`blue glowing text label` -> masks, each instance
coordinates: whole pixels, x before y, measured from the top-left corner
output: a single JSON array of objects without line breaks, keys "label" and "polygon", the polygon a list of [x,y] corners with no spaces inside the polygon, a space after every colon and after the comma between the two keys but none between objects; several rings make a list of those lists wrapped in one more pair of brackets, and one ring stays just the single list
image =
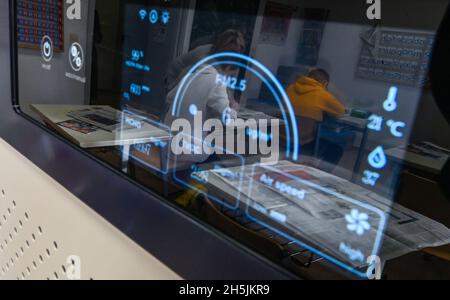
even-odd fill
[{"label": "blue glowing text label", "polygon": [[362,263],[365,261],[365,257],[361,250],[355,249],[345,243],[341,243],[340,246],[339,250],[343,253],[347,255],[351,261],[357,261]]},{"label": "blue glowing text label", "polygon": [[144,58],[144,52],[139,50],[133,49],[131,53],[132,60],[137,62],[138,61],[142,58]]},{"label": "blue glowing text label", "polygon": [[376,186],[377,183],[381,176],[381,175],[375,172],[369,171],[371,170],[365,170],[364,173],[362,181],[365,185],[368,185],[373,187]]},{"label": "blue glowing text label", "polygon": [[259,130],[255,130],[251,128],[246,128],[246,135],[253,139],[253,140],[257,140],[261,139],[267,142],[271,141],[272,139],[272,134],[269,134],[265,132],[263,132]]},{"label": "blue glowing text label", "polygon": [[135,120],[135,119],[130,117],[126,117],[125,120],[126,124],[127,124],[137,129],[141,129],[142,127],[142,122],[140,121]]},{"label": "blue glowing text label", "polygon": [[191,168],[192,173],[191,174],[191,178],[198,181],[202,183],[207,183],[209,179],[209,173],[205,171],[200,167],[197,165],[193,165]]},{"label": "blue glowing text label", "polygon": [[220,74],[218,74],[216,78],[216,82],[217,84],[221,84],[225,86],[230,89],[237,90],[243,92],[246,90],[247,86],[247,81],[243,79],[242,80],[238,80],[238,78],[231,76],[224,75]]},{"label": "blue glowing text label", "polygon": [[139,152],[148,156],[150,155],[152,147],[150,144],[137,144],[133,145],[133,148]]},{"label": "blue glowing text label", "polygon": [[381,116],[377,115],[373,115],[369,117],[369,122],[368,127],[370,130],[377,131],[381,131],[383,127],[384,118]]},{"label": "blue glowing text label", "polygon": [[130,86],[130,93],[137,96],[141,96],[143,92],[144,93],[149,93],[151,88],[145,85],[140,85],[132,83]]},{"label": "blue glowing text label", "polygon": [[406,123],[399,121],[389,120],[387,123],[388,126],[392,135],[397,138],[402,138],[404,137],[404,133],[401,130],[405,128],[406,127]]},{"label": "blue glowing text label", "polygon": [[307,193],[303,190],[298,189],[287,184],[279,181],[276,181],[272,178],[266,174],[263,174],[260,178],[260,182],[267,186],[272,187],[278,190],[282,193],[296,198],[300,200],[304,200]]}]

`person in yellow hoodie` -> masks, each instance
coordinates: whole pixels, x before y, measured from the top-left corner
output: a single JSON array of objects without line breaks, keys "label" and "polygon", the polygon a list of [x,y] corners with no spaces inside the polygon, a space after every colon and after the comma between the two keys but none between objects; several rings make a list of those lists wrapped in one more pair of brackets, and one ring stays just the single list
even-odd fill
[{"label": "person in yellow hoodie", "polygon": [[[313,154],[315,149],[318,124],[322,122],[325,114],[335,117],[341,117],[345,112],[345,106],[328,91],[328,87],[330,80],[330,76],[327,71],[320,69],[314,69],[306,76],[301,77],[294,83],[288,87],[287,92],[298,119],[299,131],[302,148],[302,152],[307,155]],[[326,140],[320,140],[319,157],[330,164],[334,165],[338,163],[343,153],[342,148],[335,144]]]}]

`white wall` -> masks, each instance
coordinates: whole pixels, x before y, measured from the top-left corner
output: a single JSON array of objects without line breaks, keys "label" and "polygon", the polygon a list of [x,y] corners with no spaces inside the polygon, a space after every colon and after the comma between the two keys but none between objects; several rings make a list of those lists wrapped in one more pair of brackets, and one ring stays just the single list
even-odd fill
[{"label": "white wall", "polygon": [[[368,109],[374,113],[386,115],[382,108],[382,104],[385,99],[391,85],[387,82],[357,79],[355,75],[362,47],[360,35],[370,27],[359,22],[351,23],[330,22],[326,24],[317,67],[326,68],[330,73],[332,79],[330,90],[348,107],[356,107]],[[383,17],[386,24],[395,24],[395,31],[404,28],[422,28],[419,30],[407,29],[408,32],[434,32],[437,28],[449,1],[437,0],[424,2],[417,0],[412,1],[383,1]],[[252,55],[263,63],[275,74],[280,65],[295,66],[295,59],[303,25],[303,21],[294,16],[290,26],[288,38],[285,45],[279,46],[257,43],[252,50]],[[388,115],[392,119],[405,121],[408,125],[408,137],[413,128],[422,93],[420,89],[400,85],[399,101],[401,108],[395,113]],[[347,10],[340,6],[342,2],[314,1],[310,3],[291,1],[293,5],[297,4],[301,10],[305,7],[326,7],[330,9],[330,20],[339,19],[341,15],[348,19],[351,14],[361,14],[365,12],[355,7],[351,7]],[[401,140],[392,139],[388,132],[383,136],[377,135],[369,138],[374,144],[383,139],[385,144],[395,146]],[[258,98],[261,86],[261,82],[251,81],[248,92],[248,98]],[[427,122],[422,126],[433,126]],[[258,27],[256,32],[261,32]]]}]

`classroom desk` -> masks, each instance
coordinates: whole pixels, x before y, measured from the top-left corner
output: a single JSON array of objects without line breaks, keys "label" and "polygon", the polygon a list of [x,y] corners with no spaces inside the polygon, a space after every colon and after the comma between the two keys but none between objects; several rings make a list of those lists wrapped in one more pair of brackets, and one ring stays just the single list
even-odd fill
[{"label": "classroom desk", "polygon": [[386,151],[386,155],[394,162],[398,164],[405,165],[412,168],[418,169],[425,172],[435,175],[439,175],[441,172],[450,156],[443,156],[439,159],[411,152],[406,150],[405,147],[396,147]]},{"label": "classroom desk", "polygon": [[[89,108],[93,106],[77,105],[79,106],[69,105],[31,105],[31,109],[40,116],[47,125],[66,138],[82,148],[86,149],[93,148],[123,146],[122,154],[123,171],[127,171],[130,149],[132,145],[149,143],[158,140],[168,140],[171,136],[169,132],[146,122],[142,122],[142,127],[125,130],[119,130],[115,132],[111,132],[100,129],[90,134],[85,134],[57,125],[58,123],[74,119],[68,116],[68,112]],[[94,106],[113,110],[115,110],[107,106]]]},{"label": "classroom desk", "polygon": [[365,153],[364,153],[369,131],[368,126],[368,120],[366,119],[357,118],[347,114],[339,118],[325,118],[324,122],[320,123],[318,129],[315,148],[315,155],[317,158],[319,150],[321,137],[324,129],[326,129],[338,133],[348,130],[361,133],[362,137],[357,156],[353,170],[351,182],[355,182],[356,181]]},{"label": "classroom desk", "polygon": [[[441,158],[436,158],[411,152],[406,150],[406,147],[395,147],[386,151],[386,154],[391,161],[395,164],[393,174],[394,179],[392,185],[391,190],[396,190],[399,181],[394,178],[400,178],[401,173],[404,166],[415,173],[418,171],[425,176],[427,180],[434,181],[436,177],[440,174],[444,167],[450,156],[443,155]],[[440,247],[424,249],[423,252],[450,261],[450,245]],[[419,177],[423,179],[423,176]]]},{"label": "classroom desk", "polygon": [[242,108],[237,114],[238,118],[240,118],[246,120],[252,119],[258,121],[263,119],[267,120],[271,120],[278,119],[280,123],[280,125],[284,125],[285,124],[284,120],[280,119],[280,116],[272,116],[267,114],[267,113],[260,111],[253,110],[248,108]]},{"label": "classroom desk", "polygon": [[435,182],[443,169],[450,156],[443,156],[440,158],[436,158],[408,151],[406,146],[400,146],[386,150],[386,154],[393,166],[392,176],[393,180],[392,180],[390,189],[392,197],[397,190],[402,173],[405,168],[412,173],[432,182]]}]

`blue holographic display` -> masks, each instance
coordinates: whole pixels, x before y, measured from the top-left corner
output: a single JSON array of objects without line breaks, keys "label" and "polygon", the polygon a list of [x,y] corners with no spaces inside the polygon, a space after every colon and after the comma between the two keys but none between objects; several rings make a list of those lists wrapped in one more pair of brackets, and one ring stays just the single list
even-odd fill
[{"label": "blue holographic display", "polygon": [[[308,201],[316,201],[314,194],[323,193],[330,196],[330,201],[340,201],[350,208],[344,220],[332,224],[338,230],[346,230],[350,232],[345,241],[330,241],[331,246],[339,250],[346,259],[357,264],[364,264],[367,257],[376,256],[380,249],[383,232],[386,224],[386,217],[384,212],[375,207],[319,185],[309,180],[305,180],[291,174],[286,173],[267,165],[258,164],[253,166],[248,196],[247,215],[250,219],[308,250],[363,278],[367,278],[367,274],[357,269],[352,265],[315,248],[301,240],[294,232],[301,232],[301,224],[295,224],[295,215],[306,213],[295,202],[307,204]],[[299,195],[291,198],[296,200],[286,200],[290,209],[280,210],[287,204],[270,207],[270,201],[266,204],[263,199],[258,199],[253,196],[257,189],[259,194],[261,188],[273,189],[289,181],[296,182],[296,186],[289,187],[286,183],[284,188],[278,191],[283,194]],[[269,222],[266,217],[275,222]],[[258,216],[261,213],[265,218]],[[359,238],[353,238],[352,234]]]},{"label": "blue holographic display", "polygon": [[[286,156],[291,158],[295,161],[299,160],[300,151],[300,147],[297,121],[294,110],[289,98],[286,93],[284,88],[268,68],[256,60],[246,55],[232,52],[223,52],[206,57],[193,66],[184,77],[177,91],[172,109],[172,116],[177,117],[185,94],[193,80],[204,70],[220,64],[229,64],[236,65],[245,69],[257,76],[269,89],[277,101],[283,117],[283,119],[286,124],[287,141],[286,146]],[[232,60],[239,59],[243,61],[243,64]],[[261,70],[262,74],[258,71]]]}]

